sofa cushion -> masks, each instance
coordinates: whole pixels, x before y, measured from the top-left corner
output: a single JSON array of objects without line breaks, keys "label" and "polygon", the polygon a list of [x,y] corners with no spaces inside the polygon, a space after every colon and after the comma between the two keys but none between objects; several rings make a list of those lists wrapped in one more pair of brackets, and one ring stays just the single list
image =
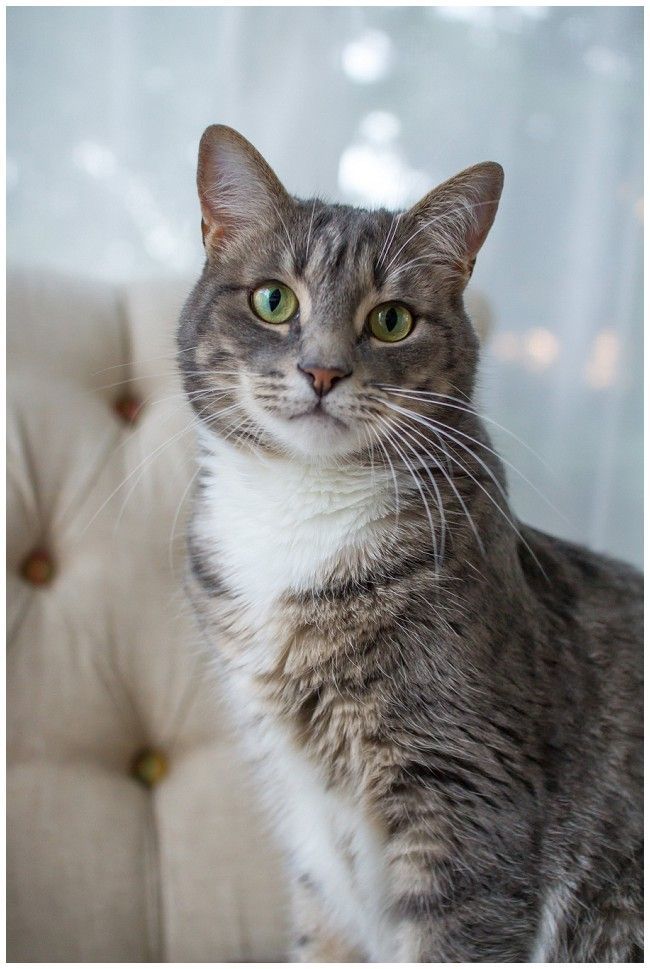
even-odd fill
[{"label": "sofa cushion", "polygon": [[8,958],[12,961],[277,961],[285,950],[283,876],[268,832],[258,815],[255,783],[239,753],[208,651],[200,638],[183,593],[184,525],[192,466],[192,416],[182,397],[173,362],[173,331],[188,281],[151,282],[120,288],[25,270],[10,273],[8,291],[9,400],[8,405]]}]

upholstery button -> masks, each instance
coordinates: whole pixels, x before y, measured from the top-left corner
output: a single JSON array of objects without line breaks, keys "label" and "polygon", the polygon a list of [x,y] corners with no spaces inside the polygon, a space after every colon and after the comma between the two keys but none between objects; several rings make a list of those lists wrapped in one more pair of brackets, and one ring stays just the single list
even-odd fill
[{"label": "upholstery button", "polygon": [[40,586],[49,584],[53,579],[55,572],[54,562],[50,554],[45,549],[34,549],[27,557],[24,561],[21,569],[21,573],[24,579],[33,585]]},{"label": "upholstery button", "polygon": [[114,409],[118,416],[127,424],[132,425],[136,423],[143,405],[142,401],[138,398],[126,395],[114,401]]},{"label": "upholstery button", "polygon": [[147,748],[139,752],[132,761],[131,770],[132,775],[145,786],[150,788],[157,784],[165,777],[168,772],[168,765],[167,758],[162,752]]}]

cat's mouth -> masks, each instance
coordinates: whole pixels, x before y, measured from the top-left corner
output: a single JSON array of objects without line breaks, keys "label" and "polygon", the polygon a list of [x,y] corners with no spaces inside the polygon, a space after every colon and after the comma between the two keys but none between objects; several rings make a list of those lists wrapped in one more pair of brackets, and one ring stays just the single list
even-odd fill
[{"label": "cat's mouth", "polygon": [[252,418],[280,448],[283,453],[289,452],[301,458],[314,459],[330,458],[351,453],[361,444],[362,426],[356,427],[353,410],[349,412],[344,402],[303,399],[283,400],[284,407],[269,410],[254,398],[249,405]]},{"label": "cat's mouth", "polygon": [[343,428],[347,428],[346,422],[326,411],[322,405],[322,401],[318,400],[314,406],[297,414],[292,415],[287,419],[294,420],[308,418],[314,419],[320,422],[330,422],[338,425]]}]

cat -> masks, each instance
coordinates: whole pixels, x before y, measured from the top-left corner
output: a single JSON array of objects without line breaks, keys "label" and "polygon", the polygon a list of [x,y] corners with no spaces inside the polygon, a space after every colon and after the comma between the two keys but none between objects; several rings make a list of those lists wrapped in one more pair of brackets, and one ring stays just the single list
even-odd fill
[{"label": "cat", "polygon": [[433,190],[407,212],[374,211],[291,197],[254,147],[231,128],[214,125],[201,138],[197,175],[206,263],[180,317],[177,357],[198,427],[198,472],[188,533],[188,586],[193,606],[219,668],[246,748],[257,766],[259,786],[285,850],[292,881],[293,937],[290,961],[480,962],[485,961],[641,961],[641,657],[642,579],[635,569],[519,523],[508,504],[504,469],[472,404],[480,345],[463,306],[463,291],[497,211],[504,175],[497,163],[476,164]]}]

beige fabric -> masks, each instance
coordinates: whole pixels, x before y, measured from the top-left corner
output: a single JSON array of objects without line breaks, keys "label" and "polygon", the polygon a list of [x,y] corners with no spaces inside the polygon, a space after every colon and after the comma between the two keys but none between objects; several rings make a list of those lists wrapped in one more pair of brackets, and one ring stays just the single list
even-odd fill
[{"label": "beige fabric", "polygon": [[[22,271],[10,276],[8,298],[9,403],[8,408],[8,958],[12,961],[281,961],[285,947],[283,876],[264,825],[258,818],[255,789],[232,738],[215,673],[210,671],[181,591],[184,502],[174,522],[192,470],[190,416],[173,375],[172,334],[187,282],[142,284],[125,291]],[[169,760],[169,775],[149,791],[129,774],[133,755],[148,746],[163,751]],[[35,587],[20,575],[31,549],[46,547],[54,557],[57,572],[49,585]],[[117,417],[112,405],[126,390],[147,401],[133,428]]]},{"label": "beige fabric", "polygon": [[[140,284],[124,290],[22,271],[10,276],[8,296],[9,401],[8,406],[8,740],[8,958],[13,961],[280,961],[285,950],[284,892],[282,872],[256,809],[256,793],[230,733],[215,674],[209,670],[182,593],[183,501],[192,468],[190,413],[183,401],[172,363],[174,324],[189,282]],[[129,775],[133,756],[147,746],[167,753],[169,775],[150,791]],[[53,553],[57,571],[51,585],[35,587],[21,577],[21,566],[31,550],[41,546]],[[127,426],[113,411],[114,403],[127,392],[146,402],[134,427]],[[481,299],[473,304],[483,333],[490,316]]]}]

